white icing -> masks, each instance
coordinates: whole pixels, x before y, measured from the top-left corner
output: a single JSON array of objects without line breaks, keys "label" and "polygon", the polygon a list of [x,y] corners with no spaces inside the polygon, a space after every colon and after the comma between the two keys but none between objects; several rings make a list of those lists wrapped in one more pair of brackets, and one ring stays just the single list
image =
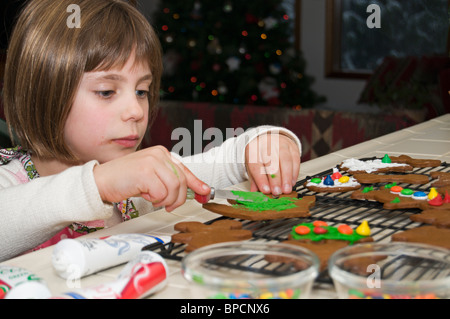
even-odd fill
[{"label": "white icing", "polygon": [[338,179],[334,180],[334,185],[325,185],[324,182],[325,178],[322,178],[321,182],[318,184],[314,183],[309,180],[307,184],[306,183],[306,187],[311,187],[311,186],[315,187],[326,188],[347,187],[354,187],[358,186],[359,187],[360,185],[354,177],[349,177],[349,181],[345,183],[341,183]]},{"label": "white icing", "polygon": [[351,159],[347,159],[342,162],[341,167],[347,168],[351,171],[365,171],[369,173],[376,171],[381,168],[394,167],[403,166],[407,166],[407,164],[399,163],[383,163],[381,159],[378,159],[362,161],[354,158],[349,158]]}]

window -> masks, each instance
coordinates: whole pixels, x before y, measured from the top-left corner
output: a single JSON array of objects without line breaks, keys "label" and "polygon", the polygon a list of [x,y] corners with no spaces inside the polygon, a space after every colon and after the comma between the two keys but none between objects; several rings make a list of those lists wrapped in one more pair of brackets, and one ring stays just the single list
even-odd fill
[{"label": "window", "polygon": [[327,0],[326,71],[328,77],[336,77],[367,78],[372,72],[383,60],[385,56],[403,57],[408,56],[439,55],[449,55],[449,0],[416,0],[412,1],[396,0]]}]

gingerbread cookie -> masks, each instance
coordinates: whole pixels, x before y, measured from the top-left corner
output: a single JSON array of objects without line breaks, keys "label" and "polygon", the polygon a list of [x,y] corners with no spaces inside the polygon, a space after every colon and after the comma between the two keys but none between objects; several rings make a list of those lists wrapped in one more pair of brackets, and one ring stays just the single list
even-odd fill
[{"label": "gingerbread cookie", "polygon": [[428,209],[430,210],[425,210],[418,214],[411,215],[410,218],[413,221],[422,223],[429,224],[442,228],[450,228],[450,209]]},{"label": "gingerbread cookie", "polygon": [[439,187],[450,186],[450,172],[437,172],[435,171],[430,173],[431,178],[435,180],[431,185],[431,186],[435,187]]},{"label": "gingerbread cookie", "polygon": [[393,183],[385,186],[378,190],[373,189],[373,187],[365,187],[364,189],[355,191],[349,196],[353,199],[361,199],[374,200],[383,203],[383,208],[388,209],[397,209],[418,208],[423,210],[430,209],[450,209],[450,197],[447,193],[444,197],[433,188],[432,187],[428,194],[421,191],[414,191],[410,189],[403,189],[402,187],[398,186]]},{"label": "gingerbread cookie", "polygon": [[413,170],[413,166],[403,163],[393,163],[387,155],[383,159],[365,160],[359,160],[354,158],[346,159],[338,166],[340,170],[347,171],[352,174],[361,173],[369,173],[392,172],[392,171],[399,172],[405,172]]},{"label": "gingerbread cookie", "polygon": [[361,185],[354,177],[344,176],[335,168],[333,170],[333,174],[327,176],[323,178],[318,177],[309,179],[302,185],[308,189],[315,192],[325,192],[329,193],[336,192],[344,192],[359,189]]},{"label": "gingerbread cookie", "polygon": [[395,182],[399,183],[416,184],[427,184],[429,181],[429,177],[425,175],[419,174],[400,174],[396,175],[392,174],[390,175],[386,175],[367,173],[358,173],[353,175],[353,176],[359,183],[366,184],[381,183],[385,182],[390,183]]},{"label": "gingerbread cookie", "polygon": [[428,244],[438,246],[450,249],[450,229],[446,228],[439,228],[435,226],[423,226],[411,229],[401,232],[395,234],[391,236],[392,241],[409,242],[421,243]]},{"label": "gingerbread cookie", "polygon": [[240,201],[238,202],[229,200],[230,205],[215,203],[214,202],[203,204],[203,208],[227,217],[248,220],[268,220],[298,217],[306,217],[310,216],[309,210],[315,203],[315,196],[303,196],[303,198],[297,198],[298,195],[295,191],[288,195],[280,195],[279,198],[275,198],[258,193],[256,199],[253,192],[242,192],[238,195],[245,198],[246,194],[253,200],[252,202]]},{"label": "gingerbread cookie", "polygon": [[441,165],[441,161],[439,160],[427,159],[416,159],[406,155],[401,155],[397,157],[395,156],[390,156],[392,163],[403,163],[408,164],[414,167],[420,168],[427,167],[436,167]]},{"label": "gingerbread cookie", "polygon": [[252,231],[242,229],[242,223],[235,220],[221,220],[213,222],[210,226],[199,222],[181,222],[175,225],[174,229],[181,232],[173,235],[171,241],[174,243],[179,243],[188,244],[184,251],[190,252],[198,248],[209,245],[222,242],[245,240],[252,238]]},{"label": "gingerbread cookie", "polygon": [[[353,243],[368,242],[374,241],[372,237],[369,237],[370,233],[370,229],[367,222],[363,222],[355,231],[349,225],[339,225],[338,227],[328,226],[324,221],[316,221],[312,223],[303,223],[293,227],[287,241],[282,242],[284,243],[301,246],[314,252],[318,257],[320,261],[320,269],[321,271],[327,268],[328,259],[334,252]],[[276,262],[288,262],[290,261],[277,256]]]}]

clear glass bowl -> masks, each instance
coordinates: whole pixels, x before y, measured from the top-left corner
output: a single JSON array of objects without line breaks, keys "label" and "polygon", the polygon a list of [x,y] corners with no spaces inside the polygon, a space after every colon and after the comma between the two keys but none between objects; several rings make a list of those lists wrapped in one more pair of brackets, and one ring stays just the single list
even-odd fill
[{"label": "clear glass bowl", "polygon": [[190,285],[192,298],[211,299],[270,299],[274,298],[289,299],[308,298],[314,281],[318,274],[319,264],[318,257],[312,252],[304,248],[286,244],[249,241],[242,242],[230,242],[211,245],[195,250],[182,259],[182,273]]},{"label": "clear glass bowl", "polygon": [[334,253],[329,260],[328,268],[339,298],[408,299],[423,299],[450,298],[450,250],[425,244],[402,243],[389,242],[391,243],[377,243],[359,244],[346,247]]}]

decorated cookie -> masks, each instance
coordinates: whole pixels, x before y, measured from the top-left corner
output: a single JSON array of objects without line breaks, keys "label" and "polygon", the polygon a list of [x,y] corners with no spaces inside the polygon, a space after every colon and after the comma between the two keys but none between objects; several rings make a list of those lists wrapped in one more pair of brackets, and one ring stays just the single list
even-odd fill
[{"label": "decorated cookie", "polygon": [[413,221],[428,224],[443,228],[450,228],[450,209],[428,209],[430,210],[425,210],[418,214],[411,215],[410,218]]},{"label": "decorated cookie", "polygon": [[395,182],[399,183],[416,184],[427,184],[429,181],[429,177],[425,175],[419,174],[397,174],[399,175],[392,174],[380,175],[382,174],[362,173],[357,173],[352,176],[359,182],[363,184],[384,183],[390,183]]},{"label": "decorated cookie", "polygon": [[450,186],[450,172],[431,172],[430,175],[432,179],[434,179],[433,184],[432,182],[431,186],[436,187],[441,187]]},{"label": "decorated cookie", "polygon": [[389,157],[386,154],[383,159],[365,160],[359,160],[354,158],[346,159],[339,165],[339,169],[342,170],[347,171],[352,174],[361,173],[368,173],[391,172],[393,171],[398,172],[405,172],[413,170],[413,166],[403,163],[393,163]]},{"label": "decorated cookie", "polygon": [[394,241],[409,242],[421,243],[439,246],[450,249],[450,229],[446,228],[439,228],[435,226],[423,226],[411,229],[391,235],[391,239]]},{"label": "decorated cookie", "polygon": [[309,179],[303,185],[308,189],[315,192],[326,192],[330,193],[333,192],[343,192],[355,190],[360,188],[361,184],[354,178],[350,176],[344,176],[339,172],[337,168],[333,168],[333,174],[332,174],[322,178],[317,177]]},{"label": "decorated cookie", "polygon": [[298,195],[295,191],[288,195],[280,195],[279,198],[274,198],[258,192],[239,192],[239,194],[242,198],[246,198],[252,201],[238,201],[238,202],[229,200],[229,205],[211,202],[203,205],[204,208],[218,214],[229,217],[247,220],[268,220],[298,217],[306,217],[310,216],[309,210],[315,203],[315,196],[303,196],[303,198],[297,198]]},{"label": "decorated cookie", "polygon": [[447,192],[444,196],[438,192],[435,188],[431,188],[429,193],[418,191],[414,191],[410,189],[404,189],[394,183],[385,186],[378,190],[376,190],[370,186],[353,192],[350,197],[353,199],[361,199],[374,200],[383,203],[383,208],[388,209],[397,209],[418,208],[423,210],[432,209],[450,209],[450,197]]},{"label": "decorated cookie", "polygon": [[[288,237],[288,240],[283,242],[288,244],[297,245],[308,249],[314,252],[318,257],[320,261],[320,269],[321,271],[327,268],[328,259],[334,252],[351,244],[356,243],[373,241],[373,239],[370,235],[370,229],[367,222],[363,222],[355,231],[350,226],[343,224],[336,227],[328,226],[326,222],[320,221],[316,221],[312,223],[303,223],[293,227]],[[281,257],[277,257],[277,261],[282,262]]]},{"label": "decorated cookie", "polygon": [[242,223],[235,220],[220,220],[208,225],[198,222],[181,222],[175,225],[174,229],[181,232],[173,235],[171,241],[174,243],[179,243],[188,244],[184,251],[190,252],[198,248],[209,245],[222,242],[245,240],[252,238],[252,231],[242,229]]},{"label": "decorated cookie", "polygon": [[397,157],[395,156],[390,156],[392,163],[405,163],[410,165],[414,167],[421,167],[419,168],[426,167],[436,167],[441,165],[441,161],[439,160],[427,159],[416,159],[406,155],[401,155]]}]

